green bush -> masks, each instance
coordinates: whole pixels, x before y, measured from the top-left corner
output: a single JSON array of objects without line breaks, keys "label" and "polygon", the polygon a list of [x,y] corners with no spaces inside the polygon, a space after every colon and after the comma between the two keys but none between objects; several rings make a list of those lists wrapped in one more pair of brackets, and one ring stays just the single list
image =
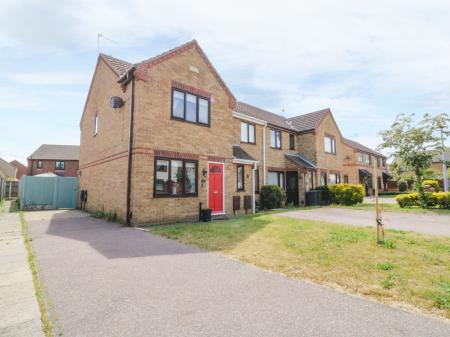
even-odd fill
[{"label": "green bush", "polygon": [[363,202],[364,194],[365,196],[365,191],[363,185],[359,184],[335,184],[328,187],[332,203],[347,205],[352,205]]},{"label": "green bush", "polygon": [[404,194],[396,196],[395,200],[401,208],[417,206],[419,206],[419,198],[418,193],[417,193],[413,192],[415,193]]},{"label": "green bush", "polygon": [[284,204],[286,196],[284,190],[279,187],[280,186],[274,185],[266,185],[261,188],[260,197],[260,204],[262,209],[270,209],[282,207]]},{"label": "green bush", "polygon": [[323,205],[327,205],[331,203],[332,203],[332,197],[330,193],[329,189],[327,185],[316,186],[318,187],[314,188],[314,190],[317,190],[322,192],[321,195],[321,201]]},{"label": "green bush", "polygon": [[433,193],[436,201],[436,206],[440,207],[438,208],[450,209],[450,192],[435,192],[437,193]]},{"label": "green bush", "polygon": [[439,184],[438,181],[429,179],[428,180],[424,180],[422,184],[425,189],[427,190],[434,189],[433,193],[434,192],[439,192],[440,190]]},{"label": "green bush", "polygon": [[402,180],[398,182],[398,186],[399,192],[403,192],[407,191],[408,187],[408,185],[406,181]]},{"label": "green bush", "polygon": [[[441,208],[450,209],[450,192],[436,192],[430,193],[426,192],[425,195],[425,207],[437,207]],[[398,195],[395,199],[398,204],[401,208],[408,207],[420,206],[418,193],[411,193],[407,194]]]}]

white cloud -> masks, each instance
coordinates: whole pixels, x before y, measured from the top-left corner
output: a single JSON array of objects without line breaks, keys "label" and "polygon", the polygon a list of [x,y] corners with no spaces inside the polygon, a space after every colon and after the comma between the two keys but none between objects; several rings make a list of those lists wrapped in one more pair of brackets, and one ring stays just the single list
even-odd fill
[{"label": "white cloud", "polygon": [[[284,108],[289,115],[330,107],[348,135],[366,133],[368,143],[379,129],[387,127],[396,113],[411,109],[419,113],[429,111],[450,111],[450,19],[450,2],[446,0],[386,0],[363,2],[357,0],[277,1],[240,1],[232,0],[225,2],[168,0],[164,1],[136,0],[70,0],[58,2],[39,0],[3,0],[0,15],[0,48],[31,55],[40,54],[95,52],[97,45],[97,33],[102,33],[120,43],[114,44],[102,40],[102,48],[113,54],[127,55],[127,50],[151,49],[147,44],[162,38],[168,48],[192,38],[197,39],[229,85],[243,90],[235,93],[239,99],[250,99],[249,103],[266,102],[263,107],[279,112]],[[24,85],[88,83],[91,74],[66,72],[16,73],[9,78]],[[21,104],[13,98],[13,105]]]}]

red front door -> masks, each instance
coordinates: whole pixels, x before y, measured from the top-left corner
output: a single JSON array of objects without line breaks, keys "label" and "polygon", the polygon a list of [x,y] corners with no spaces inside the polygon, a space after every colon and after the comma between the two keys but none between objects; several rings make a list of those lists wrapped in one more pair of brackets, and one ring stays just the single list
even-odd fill
[{"label": "red front door", "polygon": [[221,213],[224,211],[223,206],[223,163],[208,163],[208,177],[209,179],[208,183],[209,203],[208,207],[211,208],[213,213]]}]

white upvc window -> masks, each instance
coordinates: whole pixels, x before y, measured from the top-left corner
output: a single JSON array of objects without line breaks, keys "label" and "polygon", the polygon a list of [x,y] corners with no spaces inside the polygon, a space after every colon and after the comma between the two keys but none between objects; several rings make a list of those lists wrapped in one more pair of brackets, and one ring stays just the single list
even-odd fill
[{"label": "white upvc window", "polygon": [[336,143],[335,138],[326,136],[324,138],[324,148],[326,153],[336,154]]},{"label": "white upvc window", "polygon": [[93,133],[94,136],[98,134],[99,120],[99,116],[97,112],[94,118],[94,122]]},{"label": "white upvc window", "polygon": [[241,142],[246,143],[255,144],[255,126],[254,124],[250,124],[245,122],[241,122]]}]

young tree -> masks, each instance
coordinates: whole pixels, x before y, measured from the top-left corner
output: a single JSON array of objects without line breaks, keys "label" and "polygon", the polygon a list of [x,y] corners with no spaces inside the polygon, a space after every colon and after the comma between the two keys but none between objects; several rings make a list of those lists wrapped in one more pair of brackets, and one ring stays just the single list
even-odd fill
[{"label": "young tree", "polygon": [[444,189],[447,193],[449,189],[448,183],[447,170],[447,165],[445,155],[446,149],[445,145],[445,141],[450,134],[450,118],[448,114],[443,113],[436,116],[433,116],[426,114],[424,118],[430,123],[434,132],[438,133],[438,138],[439,136],[441,142],[438,150],[441,156],[442,160],[443,169],[442,173],[444,181]]},{"label": "young tree", "polygon": [[407,169],[413,171],[416,177],[416,189],[419,194],[419,200],[422,207],[426,207],[426,198],[422,184],[423,176],[423,171],[431,166],[432,158],[439,146],[439,139],[433,135],[433,130],[434,124],[428,115],[426,114],[418,126],[414,125],[414,114],[407,115],[403,114],[399,114],[389,129],[381,132],[380,133],[384,142],[378,147],[381,149],[389,149],[392,151],[391,155],[397,160],[404,164]]}]

